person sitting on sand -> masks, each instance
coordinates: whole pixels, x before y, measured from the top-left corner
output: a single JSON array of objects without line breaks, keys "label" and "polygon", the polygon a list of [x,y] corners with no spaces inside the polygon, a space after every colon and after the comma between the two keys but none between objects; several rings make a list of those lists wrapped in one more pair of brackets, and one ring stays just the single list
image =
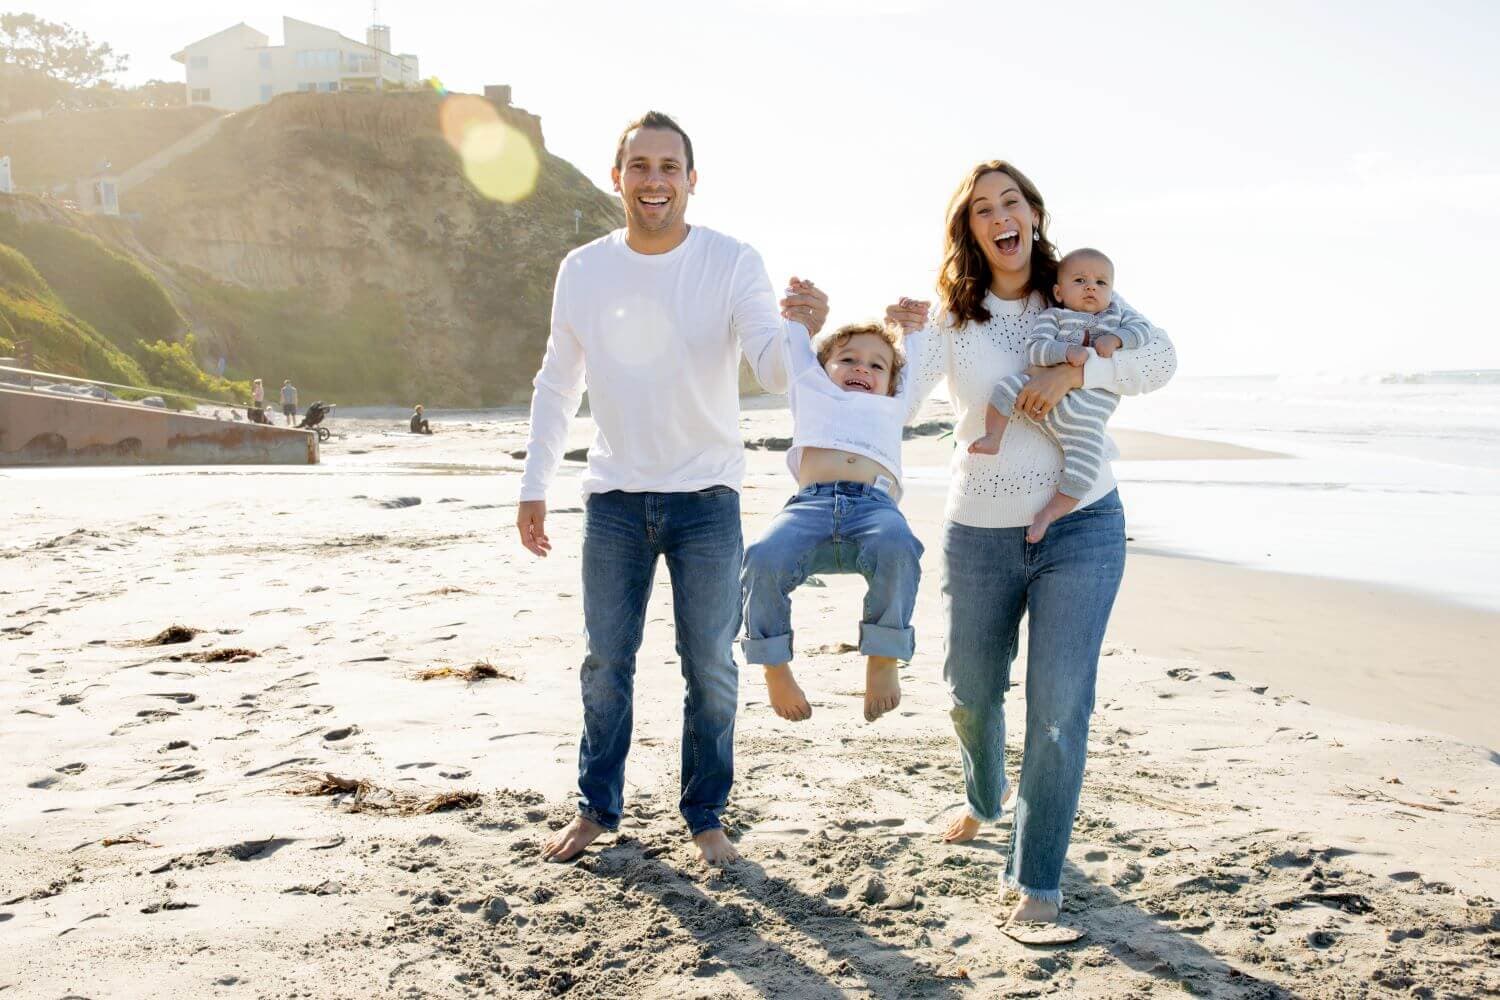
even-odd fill
[{"label": "person sitting on sand", "polygon": [[868,585],[858,649],[868,658],[863,715],[870,722],[896,707],[901,699],[897,662],[913,658],[914,632],[910,625],[920,576],[921,546],[898,508],[902,432],[907,405],[899,377],[903,363],[899,332],[877,322],[844,326],[819,342],[815,356],[807,329],[793,322],[785,331],[794,433],[787,463],[800,488],[777,515],[760,540],[747,549],[742,579],[746,635],[741,642],[746,662],[763,665],[771,706],[782,719],[799,722],[811,717],[811,707],[792,675],[791,592],[814,573],[858,572]]},{"label": "person sitting on sand", "polygon": [[[1110,358],[1118,349],[1135,350],[1144,346],[1153,334],[1150,322],[1113,294],[1114,272],[1112,261],[1099,250],[1084,247],[1061,258],[1053,294],[1064,306],[1045,309],[1035,322],[1025,348],[1029,364],[1046,367],[1064,364],[1082,368],[1091,356]],[[1025,536],[1029,543],[1040,543],[1051,523],[1072,511],[1093,486],[1107,457],[1106,421],[1118,405],[1119,395],[1102,388],[1083,388],[1068,394],[1038,422],[1041,430],[1059,446],[1064,460],[1061,479],[1055,495],[1035,516]],[[969,445],[969,453],[998,455],[1006,425],[1014,411],[1017,398],[1029,380],[1028,374],[1020,373],[999,380],[985,415],[985,433]]]},{"label": "person sitting on sand", "polygon": [[412,415],[410,419],[410,433],[432,434],[429,421],[424,417],[422,404],[416,404]]}]

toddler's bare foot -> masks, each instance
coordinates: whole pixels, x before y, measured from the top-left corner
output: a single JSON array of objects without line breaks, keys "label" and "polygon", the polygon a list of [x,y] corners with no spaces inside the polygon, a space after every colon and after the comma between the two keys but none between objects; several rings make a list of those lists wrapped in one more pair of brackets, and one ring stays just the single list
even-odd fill
[{"label": "toddler's bare foot", "polygon": [[1058,492],[1036,516],[1026,534],[1027,542],[1035,544],[1042,540],[1051,524],[1077,507],[1078,499]]},{"label": "toddler's bare foot", "polygon": [[1001,443],[1001,436],[987,434],[973,441],[967,450],[971,453],[976,453],[992,455],[998,454]]},{"label": "toddler's bare foot", "polygon": [[1060,907],[1056,903],[1029,897],[1023,895],[1020,901],[1012,912],[1009,919],[1012,923],[1035,922],[1053,923],[1057,921],[1060,913]]},{"label": "toddler's bare foot", "polygon": [[606,831],[602,826],[582,816],[576,816],[568,825],[548,839],[543,850],[544,861],[563,863],[568,862],[576,858],[596,839]]},{"label": "toddler's bare foot", "polygon": [[699,849],[701,858],[707,865],[724,865],[739,860],[740,856],[721,827],[700,832],[692,838]]},{"label": "toddler's bare foot", "polygon": [[965,811],[952,821],[942,837],[944,841],[950,843],[961,843],[973,840],[981,829],[981,822]]},{"label": "toddler's bare foot", "polygon": [[811,717],[812,710],[802,690],[795,680],[788,664],[766,666],[764,671],[770,702],[777,715],[788,721],[803,721]]},{"label": "toddler's bare foot", "polygon": [[901,698],[898,665],[894,658],[869,656],[867,666],[867,682],[864,706],[864,714],[867,721],[872,722],[898,706]]}]

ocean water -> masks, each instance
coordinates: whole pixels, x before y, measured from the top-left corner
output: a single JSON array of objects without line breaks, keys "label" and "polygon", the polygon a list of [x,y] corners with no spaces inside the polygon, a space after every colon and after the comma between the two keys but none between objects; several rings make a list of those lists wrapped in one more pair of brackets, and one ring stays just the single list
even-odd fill
[{"label": "ocean water", "polygon": [[1179,378],[1157,394],[1123,399],[1112,426],[1215,440],[1283,453],[1288,457],[1248,461],[1116,461],[1132,535],[1139,546],[1262,568],[1390,585],[1500,611],[1500,372],[1461,372],[1360,379],[1291,377]]}]

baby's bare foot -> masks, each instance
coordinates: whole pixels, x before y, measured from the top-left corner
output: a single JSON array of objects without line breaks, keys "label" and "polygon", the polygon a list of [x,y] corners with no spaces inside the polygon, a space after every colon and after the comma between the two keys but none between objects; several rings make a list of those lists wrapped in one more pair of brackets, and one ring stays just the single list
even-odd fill
[{"label": "baby's bare foot", "polygon": [[739,860],[740,856],[721,828],[715,828],[698,833],[693,838],[705,863],[712,865],[725,865]]},{"label": "baby's bare foot", "polygon": [[1049,527],[1058,519],[1073,511],[1078,505],[1078,499],[1058,492],[1036,516],[1026,534],[1026,541],[1035,545],[1043,539]]},{"label": "baby's bare foot", "polygon": [[543,857],[545,861],[564,863],[572,860],[582,853],[592,842],[605,832],[602,826],[582,816],[577,816],[568,825],[548,839],[543,849]]},{"label": "baby's bare foot", "polygon": [[812,710],[802,690],[795,680],[788,664],[766,666],[764,671],[770,703],[778,716],[789,721],[803,721],[811,717]]},{"label": "baby's bare foot", "polygon": [[864,712],[867,721],[872,722],[898,706],[901,698],[898,664],[894,658],[870,656],[867,665],[867,683],[865,695]]},{"label": "baby's bare foot", "polygon": [[961,814],[952,821],[942,837],[944,841],[950,843],[961,843],[973,840],[981,829],[981,822],[966,812]]},{"label": "baby's bare foot", "polygon": [[999,435],[986,434],[972,442],[968,449],[969,453],[975,453],[993,455],[997,454],[1000,449],[1001,439]]}]

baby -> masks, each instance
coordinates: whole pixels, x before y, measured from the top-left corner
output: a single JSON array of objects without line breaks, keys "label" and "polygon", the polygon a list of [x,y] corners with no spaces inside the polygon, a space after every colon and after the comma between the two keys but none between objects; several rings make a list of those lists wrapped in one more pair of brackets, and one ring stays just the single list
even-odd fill
[{"label": "baby", "polygon": [[785,330],[794,436],[787,463],[800,488],[774,519],[761,539],[747,549],[742,576],[746,633],[741,645],[748,663],[763,664],[771,706],[781,718],[797,722],[811,717],[811,707],[792,675],[791,592],[814,573],[861,573],[868,583],[858,649],[868,658],[863,715],[872,722],[901,702],[897,660],[911,660],[915,639],[910,623],[920,575],[919,561],[923,550],[897,506],[901,476],[900,453],[907,403],[899,375],[904,362],[897,332],[876,323],[845,326],[818,341],[816,355],[806,328],[793,322]]},{"label": "baby", "polygon": [[[1149,340],[1153,326],[1130,307],[1112,299],[1113,263],[1100,250],[1078,249],[1061,259],[1054,295],[1066,308],[1049,308],[1039,315],[1027,343],[1027,356],[1031,365],[1048,366],[1066,364],[1081,368],[1093,353],[1108,359],[1116,350],[1140,348]],[[1105,459],[1105,423],[1118,404],[1118,395],[1102,389],[1077,389],[1068,393],[1038,424],[1062,449],[1064,465],[1058,492],[1034,518],[1025,538],[1032,544],[1041,541],[1052,522],[1072,511],[1093,484]],[[1000,381],[986,410],[985,433],[968,447],[971,453],[996,454],[1000,449],[1003,432],[1028,377],[1023,372]]]}]

